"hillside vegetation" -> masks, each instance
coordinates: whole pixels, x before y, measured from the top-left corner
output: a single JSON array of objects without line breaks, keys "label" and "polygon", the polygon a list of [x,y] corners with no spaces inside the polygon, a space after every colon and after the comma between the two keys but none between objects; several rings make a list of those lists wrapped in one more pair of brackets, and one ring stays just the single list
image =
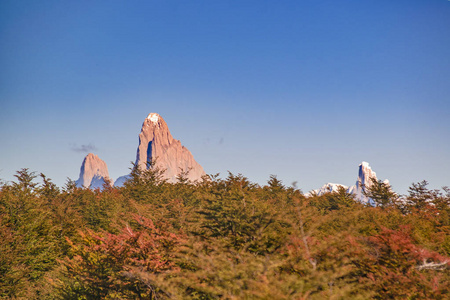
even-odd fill
[{"label": "hillside vegetation", "polygon": [[253,183],[243,176],[231,174],[225,179],[210,175],[201,183],[191,184],[183,173],[176,184],[163,181],[161,170],[153,169],[146,171],[133,170],[129,181],[121,188],[111,187],[105,184],[103,190],[78,189],[71,180],[63,188],[59,188],[43,175],[37,176],[26,169],[17,172],[15,183],[0,185],[0,297],[4,299],[446,299],[450,293],[450,192],[446,187],[442,190],[429,190],[425,181],[411,185],[408,195],[400,197],[381,182],[375,182],[367,192],[377,206],[366,206],[357,202],[344,190],[319,196],[305,197],[299,188],[285,186],[273,175],[264,187]]}]

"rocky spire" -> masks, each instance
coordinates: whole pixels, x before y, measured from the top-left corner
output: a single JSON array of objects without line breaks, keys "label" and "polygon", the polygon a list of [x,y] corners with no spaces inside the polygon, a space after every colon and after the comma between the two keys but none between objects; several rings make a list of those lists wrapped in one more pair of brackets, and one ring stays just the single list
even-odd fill
[{"label": "rocky spire", "polygon": [[[363,162],[359,166],[358,177],[355,185],[351,186],[348,188],[341,184],[332,183],[328,183],[323,186],[319,189],[315,190],[305,194],[305,196],[309,196],[314,193],[320,196],[326,193],[338,191],[339,187],[346,188],[348,193],[353,194],[356,200],[365,203],[373,204],[373,201],[365,196],[363,191],[372,186],[371,178],[378,180],[375,172],[370,167],[368,162]],[[389,180],[386,179],[382,182],[389,184]]]},{"label": "rocky spire", "polygon": [[[349,188],[349,193],[354,194],[355,198],[356,199],[364,203],[370,202],[370,200],[364,195],[363,191],[372,186],[371,178],[378,180],[375,172],[370,167],[368,162],[363,162],[359,166],[358,177],[355,185]],[[385,180],[386,183],[389,183],[389,180]]]},{"label": "rocky spire", "polygon": [[147,163],[156,159],[156,166],[166,170],[164,176],[170,182],[175,182],[178,175],[182,172],[189,171],[187,178],[192,181],[199,180],[205,173],[202,167],[196,162],[188,149],[181,145],[180,141],[173,138],[164,119],[158,113],[150,113],[144,121],[139,136],[139,145],[137,150],[136,165],[143,170],[147,168]]},{"label": "rocky spire", "polygon": [[370,187],[372,184],[371,180],[372,178],[377,179],[376,172],[373,171],[369,165],[369,163],[363,161],[359,166],[358,179],[356,183],[357,187],[360,188],[363,186]]},{"label": "rocky spire", "polygon": [[82,165],[80,169],[80,174],[79,178],[76,182],[77,187],[98,188],[102,188],[103,184],[107,181],[111,183],[109,176],[108,169],[106,163],[102,160],[96,155],[89,153],[84,159]]}]

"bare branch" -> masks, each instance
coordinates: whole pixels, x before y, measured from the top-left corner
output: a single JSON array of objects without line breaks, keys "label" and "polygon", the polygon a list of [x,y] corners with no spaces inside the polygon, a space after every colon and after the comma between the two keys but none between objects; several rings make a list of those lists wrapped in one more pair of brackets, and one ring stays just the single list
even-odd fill
[{"label": "bare branch", "polygon": [[445,260],[445,261],[440,263],[430,262],[428,263],[424,258],[423,262],[424,263],[415,267],[415,268],[420,271],[421,270],[444,270],[447,268],[447,264],[450,262],[449,260]]}]

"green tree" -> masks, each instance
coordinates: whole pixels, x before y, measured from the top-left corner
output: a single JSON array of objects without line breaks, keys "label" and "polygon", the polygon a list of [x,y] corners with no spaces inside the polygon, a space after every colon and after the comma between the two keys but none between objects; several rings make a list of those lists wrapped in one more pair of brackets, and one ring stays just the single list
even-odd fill
[{"label": "green tree", "polygon": [[161,200],[161,196],[165,191],[167,181],[164,177],[165,170],[158,167],[155,160],[154,160],[147,163],[147,169],[142,169],[137,165],[133,164],[131,170],[130,177],[124,184],[123,191],[124,195],[138,202],[151,203],[157,202]]},{"label": "green tree", "polygon": [[50,211],[46,208],[47,200],[39,194],[38,184],[34,182],[35,174],[27,169],[22,169],[14,176],[18,179],[10,185],[2,186],[0,197],[0,231],[2,231],[2,237],[0,241],[0,246],[2,253],[0,260],[0,275],[2,283],[0,283],[0,296],[14,298],[21,297],[30,299],[34,298],[33,291],[42,282],[44,274],[54,268],[58,252],[58,247],[55,242],[54,235],[55,233]]},{"label": "green tree", "polygon": [[375,205],[382,208],[393,207],[398,201],[399,197],[391,188],[390,184],[374,178],[370,178],[371,184],[363,189],[363,194],[367,197],[372,200]]}]

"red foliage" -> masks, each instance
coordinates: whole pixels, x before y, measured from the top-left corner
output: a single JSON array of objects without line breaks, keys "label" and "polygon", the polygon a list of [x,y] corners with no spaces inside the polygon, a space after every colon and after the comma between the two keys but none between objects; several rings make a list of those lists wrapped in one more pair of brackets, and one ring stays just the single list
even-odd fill
[{"label": "red foliage", "polygon": [[380,234],[370,237],[365,240],[365,251],[359,252],[360,259],[355,262],[363,276],[368,279],[368,283],[371,288],[375,289],[380,299],[394,299],[408,297],[415,299],[443,299],[449,291],[448,283],[442,280],[443,274],[439,270],[447,267],[450,263],[450,258],[445,257],[436,252],[425,249],[414,244],[411,235],[411,231],[409,226],[402,226],[397,230],[393,230],[383,227]]},{"label": "red foliage", "polygon": [[176,269],[173,259],[174,248],[182,239],[176,234],[157,228],[151,220],[143,217],[135,217],[140,229],[135,231],[127,225],[118,235],[108,233],[101,236],[91,231],[82,234],[84,242],[82,246],[76,246],[69,240],[74,256],[70,261],[65,262],[69,275],[77,279],[79,284],[83,287],[79,293],[101,298],[112,291],[121,292],[128,291],[142,296],[151,287],[143,278],[144,274],[158,273]]}]

